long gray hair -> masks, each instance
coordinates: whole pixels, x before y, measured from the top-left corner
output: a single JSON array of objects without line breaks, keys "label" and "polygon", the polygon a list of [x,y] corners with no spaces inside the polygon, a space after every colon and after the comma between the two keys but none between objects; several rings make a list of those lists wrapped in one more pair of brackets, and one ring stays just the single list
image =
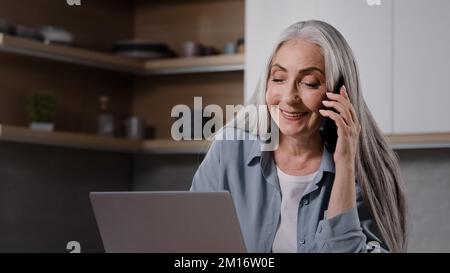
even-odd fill
[{"label": "long gray hair", "polygon": [[[377,125],[364,100],[361,90],[358,68],[352,51],[345,39],[333,26],[321,21],[311,20],[312,21],[298,22],[288,27],[281,35],[267,62],[264,72],[252,97],[248,103],[250,105],[266,105],[266,87],[272,59],[279,48],[286,41],[299,38],[318,45],[321,49],[325,60],[326,84],[328,90],[332,90],[339,77],[343,76],[346,88],[351,102],[354,107],[361,125],[361,131],[356,159],[356,177],[361,186],[363,200],[367,204],[387,247],[393,252],[405,252],[407,247],[407,210],[404,185],[402,180],[397,156],[389,146],[386,139]],[[268,130],[270,125],[267,121],[268,111],[266,116],[259,116],[257,120],[250,120],[243,109],[231,122],[224,126],[232,126],[240,128],[252,134],[257,135]]]}]

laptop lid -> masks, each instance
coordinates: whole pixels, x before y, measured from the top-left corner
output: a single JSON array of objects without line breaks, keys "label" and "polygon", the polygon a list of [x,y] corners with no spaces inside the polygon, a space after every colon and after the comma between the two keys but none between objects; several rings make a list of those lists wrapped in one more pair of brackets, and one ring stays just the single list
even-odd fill
[{"label": "laptop lid", "polygon": [[246,250],[235,209],[229,192],[182,192],[92,192],[90,197],[97,223],[106,252],[245,252]]}]

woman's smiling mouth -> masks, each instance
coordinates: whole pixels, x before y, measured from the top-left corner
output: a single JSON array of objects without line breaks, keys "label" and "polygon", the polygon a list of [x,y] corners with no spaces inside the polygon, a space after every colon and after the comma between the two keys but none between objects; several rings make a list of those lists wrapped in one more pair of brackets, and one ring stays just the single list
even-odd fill
[{"label": "woman's smiling mouth", "polygon": [[288,120],[296,121],[301,119],[309,113],[307,112],[293,112],[285,111],[281,109],[280,110],[280,111],[283,117]]}]

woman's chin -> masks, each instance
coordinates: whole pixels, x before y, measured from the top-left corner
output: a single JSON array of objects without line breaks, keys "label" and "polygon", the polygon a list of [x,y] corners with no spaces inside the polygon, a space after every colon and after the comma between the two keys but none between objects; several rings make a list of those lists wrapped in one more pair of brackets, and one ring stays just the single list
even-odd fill
[{"label": "woman's chin", "polygon": [[292,137],[298,136],[302,134],[304,130],[301,128],[282,127],[281,129],[280,127],[280,133],[281,131],[282,135]]},{"label": "woman's chin", "polygon": [[318,125],[311,128],[304,125],[306,124],[302,124],[294,126],[293,124],[279,124],[281,125],[280,129],[280,133],[285,136],[294,137],[309,136],[314,135],[314,133],[318,132]]}]

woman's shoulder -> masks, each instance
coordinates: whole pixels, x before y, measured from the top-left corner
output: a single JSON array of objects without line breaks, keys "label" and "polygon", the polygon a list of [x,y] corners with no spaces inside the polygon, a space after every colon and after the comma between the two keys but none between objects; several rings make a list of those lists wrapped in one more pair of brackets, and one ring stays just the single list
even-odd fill
[{"label": "woman's shoulder", "polygon": [[248,155],[260,149],[261,141],[259,137],[246,131],[242,129],[230,127],[224,127],[216,134],[211,145],[209,152],[218,153],[222,159],[233,158],[231,159],[236,159],[236,157],[241,157],[245,155]]},{"label": "woman's shoulder", "polygon": [[245,130],[239,128],[231,127],[222,127],[215,135],[214,140],[220,140],[239,141],[250,140],[255,141],[259,141],[259,137]]}]

